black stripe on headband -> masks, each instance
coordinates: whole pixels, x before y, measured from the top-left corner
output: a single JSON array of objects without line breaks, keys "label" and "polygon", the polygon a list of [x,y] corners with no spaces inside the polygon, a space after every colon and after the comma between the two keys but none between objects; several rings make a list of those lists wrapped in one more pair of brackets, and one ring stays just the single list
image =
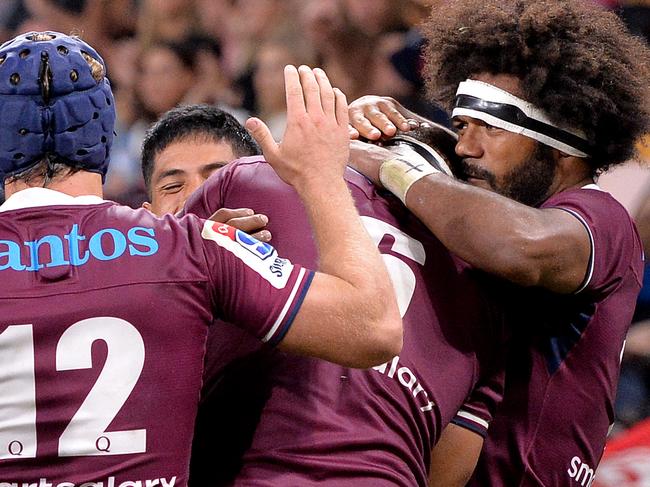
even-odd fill
[{"label": "black stripe on headband", "polygon": [[529,117],[519,108],[513,105],[487,101],[480,98],[469,95],[461,94],[456,97],[455,108],[464,108],[486,113],[504,121],[547,136],[558,141],[575,148],[587,154],[591,154],[591,145],[583,139],[577,136],[559,128]]},{"label": "black stripe on headband", "polygon": [[408,146],[412,149],[419,155],[423,158],[431,165],[435,167],[439,167],[439,162],[431,152],[421,145],[410,140],[403,138],[399,135],[397,135],[385,142],[384,145],[389,146],[393,146],[403,144]]}]

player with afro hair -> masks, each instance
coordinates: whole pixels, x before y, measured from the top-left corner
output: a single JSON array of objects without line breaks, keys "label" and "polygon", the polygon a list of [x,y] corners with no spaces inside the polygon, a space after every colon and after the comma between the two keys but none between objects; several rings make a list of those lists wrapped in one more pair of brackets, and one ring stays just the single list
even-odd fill
[{"label": "player with afro hair", "polygon": [[424,57],[428,91],[431,97],[447,108],[453,107],[457,87],[460,82],[482,72],[514,75],[520,79],[525,99],[541,109],[556,123],[580,128],[592,145],[590,164],[595,174],[605,171],[609,167],[629,160],[634,154],[635,141],[650,129],[650,99],[647,94],[650,78],[650,51],[642,39],[632,37],[614,13],[599,9],[589,2],[578,0],[516,0],[507,2],[496,0],[463,0],[446,3],[445,8],[435,11],[423,28],[428,43]]},{"label": "player with afro hair", "polygon": [[[504,395],[495,418],[487,418],[484,403],[501,399],[478,394],[468,400],[433,451],[430,470],[431,485],[465,485],[483,449],[470,486],[536,486],[591,485],[613,416],[621,352],[640,286],[643,269],[642,245],[629,214],[612,196],[597,187],[597,175],[634,157],[635,144],[650,128],[650,48],[631,34],[614,14],[583,0],[458,0],[440,3],[422,28],[427,44],[423,58],[428,96],[449,109],[458,138],[454,171],[460,182],[430,167],[416,166],[386,153],[384,158],[353,158],[353,165],[400,198],[450,250],[473,266],[516,284],[502,293],[513,313]],[[350,121],[358,134],[372,140],[417,126],[407,118],[419,119],[388,97],[366,96],[350,104]],[[492,419],[486,441],[468,427],[468,418]]]}]

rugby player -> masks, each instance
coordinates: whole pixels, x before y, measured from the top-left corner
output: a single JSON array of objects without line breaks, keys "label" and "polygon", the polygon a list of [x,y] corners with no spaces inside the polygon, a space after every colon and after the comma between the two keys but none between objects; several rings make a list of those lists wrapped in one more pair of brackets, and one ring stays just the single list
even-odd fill
[{"label": "rugby player", "polygon": [[[611,425],[622,349],[641,282],[643,256],[640,242],[631,218],[620,204],[596,185],[597,174],[632,157],[635,142],[650,126],[648,87],[650,57],[647,45],[630,35],[614,14],[578,0],[458,0],[433,11],[424,31],[428,41],[425,60],[430,95],[450,108],[459,139],[456,150],[461,162],[455,169],[462,183],[424,165],[415,171],[386,152],[382,164],[360,156],[354,166],[398,196],[449,249],[473,265],[519,285],[511,300],[519,312],[508,360],[504,401],[493,424],[471,485],[567,486],[591,484]],[[406,118],[413,116],[390,99],[365,98],[351,104],[350,117],[357,132],[370,139],[410,128]]]},{"label": "rugby player", "polygon": [[[468,269],[450,254],[391,196],[376,190],[371,183],[351,169],[344,175],[367,230],[382,252],[394,283],[405,325],[404,351],[385,364],[366,371],[358,371],[317,360],[290,356],[278,351],[261,350],[242,333],[226,326],[213,327],[208,344],[206,370],[210,371],[200,409],[192,458],[191,480],[194,485],[254,485],[258,486],[309,485],[366,486],[426,485],[431,451],[441,433],[476,386],[490,392],[481,408],[468,404],[464,426],[485,435],[492,411],[500,396],[504,336],[500,314],[486,298]],[[237,160],[211,176],[189,200],[184,211],[208,216],[221,207],[249,207],[268,216],[274,244],[296,262],[315,262],[317,257],[314,245],[297,241],[297,236],[308,229],[307,216],[294,191],[275,176],[261,157]],[[428,147],[409,137],[394,149],[403,156],[419,162],[445,165]],[[224,357],[240,359],[240,363],[223,368]],[[438,127],[435,139],[446,129]],[[446,132],[447,145],[453,136]],[[236,349],[222,344],[237,344]]]},{"label": "rugby player", "polygon": [[[261,154],[261,149],[247,130],[230,114],[214,106],[200,104],[180,106],[168,111],[148,129],[142,145],[141,168],[149,200],[143,203],[143,207],[159,216],[178,213],[191,193],[197,189],[212,173],[237,158]],[[263,229],[267,221],[266,215],[255,214],[249,208],[231,209],[221,208],[210,219],[228,224],[249,233],[258,240],[268,242],[271,238],[270,232]]]},{"label": "rugby player", "polygon": [[168,213],[175,214],[180,211],[190,194],[196,189],[214,172],[233,160],[243,157],[261,154],[261,149],[247,130],[230,114],[216,107],[208,105],[188,105],[177,107],[166,112],[146,133],[142,148],[141,163],[143,176],[149,199],[143,206],[147,209],[160,216]]},{"label": "rugby player", "polygon": [[398,308],[383,261],[362,226],[342,177],[349,150],[347,131],[347,105],[343,93],[331,87],[323,71],[286,67],[288,125],[282,145],[275,144],[261,120],[248,121],[271,163],[287,183],[295,184],[313,221],[322,273],[314,273],[279,257],[273,248],[227,225],[199,220],[193,216],[156,218],[145,210],[133,210],[102,199],[102,181],[107,170],[115,117],[114,102],[101,57],[85,41],[54,32],[24,34],[0,46],[0,175],[8,199],[0,208],[0,483],[4,486],[186,486],[190,446],[199,393],[207,328],[216,315],[228,319],[271,346],[363,368],[386,361],[400,351],[402,332]]}]

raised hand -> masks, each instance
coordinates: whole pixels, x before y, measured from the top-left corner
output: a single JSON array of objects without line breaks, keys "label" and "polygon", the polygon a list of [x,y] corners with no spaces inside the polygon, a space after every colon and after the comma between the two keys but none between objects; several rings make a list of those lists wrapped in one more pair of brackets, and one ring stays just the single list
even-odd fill
[{"label": "raised hand", "polygon": [[266,124],[257,118],[251,118],[246,123],[246,127],[261,146],[266,159],[284,181],[296,187],[309,183],[325,184],[333,178],[341,179],[349,154],[348,117],[348,108],[345,96],[340,90],[332,87],[324,71],[318,68],[286,66],[284,71],[287,107],[287,124],[282,142],[278,143],[274,141]]}]

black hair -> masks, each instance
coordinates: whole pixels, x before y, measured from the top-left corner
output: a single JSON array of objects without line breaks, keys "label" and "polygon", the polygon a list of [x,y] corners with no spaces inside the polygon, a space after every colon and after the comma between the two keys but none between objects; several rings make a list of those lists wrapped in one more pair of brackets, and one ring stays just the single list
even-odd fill
[{"label": "black hair", "polygon": [[142,171],[147,191],[150,192],[151,177],[153,173],[154,160],[157,154],[174,142],[202,137],[206,137],[217,142],[224,141],[230,144],[234,155],[238,158],[261,154],[261,149],[247,130],[230,114],[213,106],[201,104],[195,105],[180,106],[170,110],[148,129],[143,142],[141,159]]},{"label": "black hair", "polygon": [[453,104],[456,89],[461,81],[481,73],[513,75],[519,79],[526,100],[541,108],[557,124],[583,130],[592,147],[588,161],[594,175],[631,158],[634,154],[635,142],[650,129],[650,104],[648,85],[650,77],[650,48],[641,40],[631,35],[616,15],[583,0],[456,0],[434,10],[423,31],[428,43],[425,52],[425,68],[428,90],[431,96],[448,108]]},{"label": "black hair", "polygon": [[46,187],[55,179],[62,179],[72,175],[85,169],[82,163],[78,163],[64,159],[52,154],[47,154],[37,163],[21,172],[6,177],[5,184],[12,183],[20,181],[29,186],[36,184]]}]

